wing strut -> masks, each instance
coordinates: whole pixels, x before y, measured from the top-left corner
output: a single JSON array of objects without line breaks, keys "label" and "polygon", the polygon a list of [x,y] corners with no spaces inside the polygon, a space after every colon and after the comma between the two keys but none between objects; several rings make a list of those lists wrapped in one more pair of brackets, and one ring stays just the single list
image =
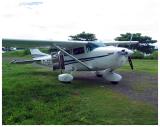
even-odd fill
[{"label": "wing strut", "polygon": [[87,65],[86,64],[75,57],[64,50],[58,46],[56,45],[54,45],[54,46],[65,54],[72,58],[73,59],[81,64],[87,68],[87,69],[92,70],[92,68]]}]

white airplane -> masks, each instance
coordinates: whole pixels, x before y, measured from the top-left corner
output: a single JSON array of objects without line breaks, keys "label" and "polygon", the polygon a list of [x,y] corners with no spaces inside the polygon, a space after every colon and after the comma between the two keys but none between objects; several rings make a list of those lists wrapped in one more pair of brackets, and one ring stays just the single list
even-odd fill
[{"label": "white airplane", "polygon": [[[122,76],[114,72],[118,68],[119,68],[124,65],[128,60],[130,65],[132,70],[133,70],[133,65],[130,57],[133,53],[134,52],[126,48],[120,47],[116,47],[120,44],[125,44],[129,45],[139,43],[136,41],[115,41],[111,42],[89,41],[56,41],[48,40],[50,41],[42,40],[23,40],[17,39],[19,40],[11,39],[2,39],[2,43],[8,42],[7,43],[7,44],[16,42],[16,45],[24,44],[33,46],[34,48],[33,44],[39,44],[45,46],[53,45],[51,46],[58,50],[58,51],[50,54],[43,53],[38,49],[30,49],[30,50],[33,60],[14,60],[10,63],[23,64],[32,63],[36,63],[41,65],[50,67],[54,70],[58,69],[62,70],[59,72],[61,72],[58,76],[59,81],[66,82],[70,82],[74,79],[73,78],[72,72],[77,71],[95,71],[95,74],[104,78],[104,79],[109,81],[113,83],[118,83],[122,78]],[[116,46],[111,46],[112,45],[116,45]]]}]

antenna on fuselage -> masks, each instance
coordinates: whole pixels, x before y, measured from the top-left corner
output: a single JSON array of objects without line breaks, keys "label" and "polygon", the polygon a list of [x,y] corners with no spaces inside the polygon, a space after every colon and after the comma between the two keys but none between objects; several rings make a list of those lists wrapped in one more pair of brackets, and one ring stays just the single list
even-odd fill
[{"label": "antenna on fuselage", "polygon": [[130,41],[129,39],[130,43],[129,48],[131,47],[131,43],[133,36],[133,34],[131,34]]},{"label": "antenna on fuselage", "polygon": [[[132,60],[130,56],[128,56],[128,61],[131,68],[133,71],[133,65]],[[133,38],[133,34],[131,34],[130,40],[130,44],[129,47],[130,49],[132,38]]]},{"label": "antenna on fuselage", "polygon": [[131,43],[133,36],[133,34],[131,34],[130,41]]}]

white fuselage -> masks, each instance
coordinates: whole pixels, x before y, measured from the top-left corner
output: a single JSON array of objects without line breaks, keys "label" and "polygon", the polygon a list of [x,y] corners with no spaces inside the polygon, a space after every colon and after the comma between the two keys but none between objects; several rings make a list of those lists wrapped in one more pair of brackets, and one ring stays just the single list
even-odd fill
[{"label": "white fuselage", "polygon": [[[103,70],[108,69],[114,70],[126,64],[129,55],[130,55],[133,53],[132,51],[125,48],[111,46],[107,46],[105,47],[98,47],[92,50],[87,52],[86,47],[83,48],[85,48],[85,52],[83,54],[73,55],[74,56],[78,59],[83,62],[91,68],[92,68],[93,71],[99,71]],[[88,71],[88,69],[86,67],[74,60],[70,57],[68,56],[64,56],[64,58],[65,70],[63,70],[67,72],[70,71]],[[41,60],[40,64],[47,66],[52,67],[52,60],[51,55],[47,55],[49,56],[40,57],[35,59]],[[116,52],[122,52],[120,51],[125,50],[128,54],[126,55],[121,55]]]}]

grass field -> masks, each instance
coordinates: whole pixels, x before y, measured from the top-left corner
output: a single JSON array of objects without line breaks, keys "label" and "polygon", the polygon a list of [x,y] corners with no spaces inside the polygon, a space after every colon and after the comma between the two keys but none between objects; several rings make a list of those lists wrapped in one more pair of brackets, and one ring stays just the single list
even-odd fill
[{"label": "grass field", "polygon": [[[36,68],[31,65],[14,65],[9,64],[7,60],[4,59],[2,69],[3,87],[3,98],[2,102],[3,106],[2,113],[3,111],[3,124],[158,124],[157,109],[151,105],[141,102],[132,100],[122,94],[117,93],[106,87],[101,87],[100,88],[101,84],[93,83],[91,87],[86,81],[79,81],[75,80],[70,84],[66,84],[60,83],[57,79],[57,72],[48,71],[44,68]],[[137,72],[138,71],[143,71],[147,73],[151,73],[156,76],[158,68],[157,65],[158,62],[154,60],[133,60]],[[130,71],[128,64],[121,69],[118,71]]]},{"label": "grass field", "polygon": [[[158,61],[156,60],[146,60],[136,59],[131,60],[133,61],[134,69],[134,71],[139,72],[148,72],[152,74],[158,74]],[[117,70],[124,71],[132,71],[130,68],[129,64],[126,64],[126,65],[119,69]]]}]

